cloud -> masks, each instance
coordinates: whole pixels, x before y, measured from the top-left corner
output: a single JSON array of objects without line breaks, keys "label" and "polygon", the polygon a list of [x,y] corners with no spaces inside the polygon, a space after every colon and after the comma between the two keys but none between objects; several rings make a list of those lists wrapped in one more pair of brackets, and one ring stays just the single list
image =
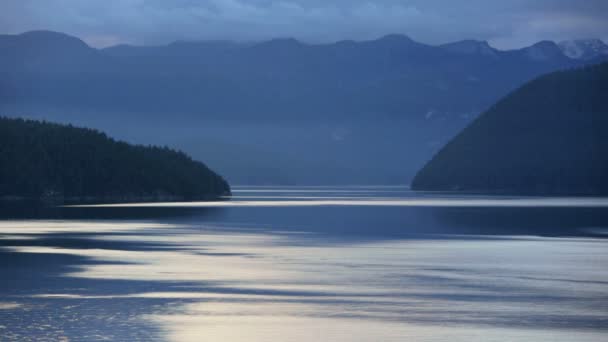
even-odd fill
[{"label": "cloud", "polygon": [[160,44],[175,40],[227,39],[243,41],[260,40],[288,36],[311,42],[324,42],[345,39],[367,40],[389,33],[403,33],[423,42],[438,43],[469,38],[489,40],[500,47],[512,47],[543,39],[556,40],[579,37],[591,37],[608,38],[608,24],[605,18],[608,13],[608,0],[508,0],[471,0],[464,2],[440,0],[412,0],[408,1],[388,0],[197,0],[4,0],[0,4],[0,32],[15,33],[36,29],[47,29],[65,32],[81,37],[91,44],[101,46],[122,42],[140,44]]}]

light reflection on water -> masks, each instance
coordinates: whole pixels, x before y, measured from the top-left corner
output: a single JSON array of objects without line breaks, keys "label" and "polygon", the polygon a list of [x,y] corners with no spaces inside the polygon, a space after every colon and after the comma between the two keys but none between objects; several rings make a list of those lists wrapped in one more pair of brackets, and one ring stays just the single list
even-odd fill
[{"label": "light reflection on water", "polygon": [[[305,208],[276,222],[266,215],[283,216],[282,208],[263,208],[262,214],[254,208],[227,208],[223,216],[160,217],[148,220],[0,220],[2,264],[15,283],[0,285],[0,335],[9,340],[24,340],[26,335],[56,339],[85,340],[107,338],[122,340],[168,339],[178,341],[349,341],[472,341],[600,341],[608,338],[608,240],[587,236],[551,237],[498,235],[488,236],[445,234],[451,224],[444,220],[434,223],[445,227],[440,235],[412,238],[407,237],[371,238],[382,233],[373,223],[402,225],[431,224],[415,216],[404,221],[384,221],[382,216],[363,221],[358,215],[369,216],[390,211],[362,211],[356,207],[342,208]],[[341,238],[342,231],[325,234],[322,228],[305,229],[307,225],[341,221],[372,232],[358,239]],[[314,221],[294,222],[317,213]],[[298,228],[289,229],[290,217]],[[52,264],[53,256],[64,258]],[[344,214],[351,214],[355,219],[350,221]],[[251,229],[261,225],[267,229]]]}]

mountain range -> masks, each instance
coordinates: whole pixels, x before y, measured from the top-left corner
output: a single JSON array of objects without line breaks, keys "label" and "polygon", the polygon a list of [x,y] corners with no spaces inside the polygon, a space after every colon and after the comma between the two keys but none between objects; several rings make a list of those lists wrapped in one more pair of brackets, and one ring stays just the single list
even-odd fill
[{"label": "mountain range", "polygon": [[199,42],[177,42],[165,46],[145,47],[122,45],[99,50],[89,47],[80,39],[56,32],[34,31],[18,35],[0,36],[0,71],[4,75],[1,85],[3,103],[49,105],[143,112],[150,115],[171,111],[204,118],[273,119],[341,118],[366,117],[417,117],[430,111],[455,112],[480,112],[503,94],[535,76],[557,69],[571,67],[608,57],[600,52],[593,54],[585,44],[572,44],[586,48],[581,52],[564,43],[560,46],[552,42],[544,41],[519,50],[500,51],[489,46],[487,42],[470,40],[437,46],[424,45],[402,35],[388,35],[376,40],[363,42],[345,41],[321,45],[306,44],[293,39],[279,39],[253,44],[241,44],[223,41]]},{"label": "mountain range", "polygon": [[[419,167],[444,143],[495,101],[527,81],[548,72],[601,62],[608,57],[596,49],[573,54],[567,45],[544,41],[520,49],[504,51],[493,48],[487,42],[470,40],[434,46],[417,42],[404,35],[388,35],[372,41],[343,41],[327,44],[309,44],[287,38],[254,43],[240,43],[225,41],[177,42],[161,46],[136,46],[122,45],[101,49],[92,48],[76,37],[49,31],[34,31],[16,35],[0,35],[0,110],[4,115],[33,117],[75,123],[104,130],[127,141],[166,144],[179,147],[199,159],[205,160],[233,183],[268,183],[278,179],[288,183],[401,183],[409,181]],[[276,165],[273,169],[251,165],[235,166],[235,161],[250,159],[251,150],[260,151],[256,165]],[[395,146],[400,146],[401,155],[396,155]],[[297,163],[290,157],[298,154]]]}]

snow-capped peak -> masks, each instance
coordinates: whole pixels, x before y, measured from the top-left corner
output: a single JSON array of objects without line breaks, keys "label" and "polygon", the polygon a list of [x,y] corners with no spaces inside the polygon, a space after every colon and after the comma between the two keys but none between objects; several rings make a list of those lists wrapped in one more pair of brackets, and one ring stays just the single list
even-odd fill
[{"label": "snow-capped peak", "polygon": [[575,40],[569,40],[563,41],[558,44],[561,49],[565,55],[571,58],[576,59],[580,59],[585,60],[594,58],[602,56],[608,56],[608,45],[599,39],[577,39]]}]

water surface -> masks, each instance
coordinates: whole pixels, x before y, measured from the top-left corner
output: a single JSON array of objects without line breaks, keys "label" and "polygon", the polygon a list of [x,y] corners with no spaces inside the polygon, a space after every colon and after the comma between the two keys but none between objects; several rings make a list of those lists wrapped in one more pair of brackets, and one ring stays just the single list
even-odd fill
[{"label": "water surface", "polygon": [[602,341],[608,339],[608,246],[605,239],[608,223],[606,200],[590,198],[495,198],[434,194],[415,194],[399,187],[244,187],[235,189],[232,201],[204,203],[70,207],[51,208],[6,206],[0,210],[0,266],[3,276],[0,288],[0,340],[64,340],[277,341],[507,341]]}]

